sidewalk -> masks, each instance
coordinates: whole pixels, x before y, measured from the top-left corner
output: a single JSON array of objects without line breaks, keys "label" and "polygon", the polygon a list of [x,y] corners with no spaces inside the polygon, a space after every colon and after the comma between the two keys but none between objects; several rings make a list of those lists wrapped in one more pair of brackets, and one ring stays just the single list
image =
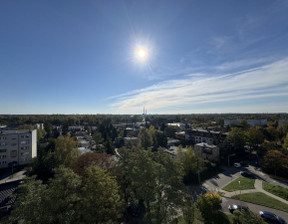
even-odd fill
[{"label": "sidewalk", "polygon": [[286,204],[288,204],[288,201],[284,200],[284,199],[277,196],[266,191],[262,188],[262,180],[256,179],[254,185],[255,189],[243,190],[239,190],[231,192],[228,192],[221,189],[219,192],[223,193],[223,196],[231,198],[229,197],[231,197],[235,195],[249,193],[261,192],[269,196],[282,202]]},{"label": "sidewalk", "polygon": [[22,170],[23,171],[19,171],[15,173],[14,174],[7,177],[1,180],[0,179],[0,184],[1,184],[17,180],[23,179],[25,177],[24,173],[26,172]]}]

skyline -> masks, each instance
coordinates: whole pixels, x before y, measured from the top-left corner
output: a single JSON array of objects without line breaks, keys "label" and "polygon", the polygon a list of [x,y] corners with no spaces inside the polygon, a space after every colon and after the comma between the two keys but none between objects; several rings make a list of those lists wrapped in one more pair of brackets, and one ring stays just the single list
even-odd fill
[{"label": "skyline", "polygon": [[[0,114],[140,114],[145,106],[149,114],[235,113],[288,113],[288,2],[284,0],[269,1],[261,0],[239,2],[226,0],[214,1],[130,1],[105,2],[95,1],[42,1],[0,1],[0,71],[2,96],[0,100]],[[141,51],[141,57],[145,55],[145,60],[139,60],[135,54],[140,45],[145,51]]]}]

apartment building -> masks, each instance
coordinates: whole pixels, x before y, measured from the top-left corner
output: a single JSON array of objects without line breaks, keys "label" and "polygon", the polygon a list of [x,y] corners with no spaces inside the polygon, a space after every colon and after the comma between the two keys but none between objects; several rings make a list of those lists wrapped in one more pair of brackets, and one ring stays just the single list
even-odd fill
[{"label": "apartment building", "polygon": [[217,145],[223,143],[227,136],[227,133],[225,133],[217,131],[213,131],[201,129],[190,129],[192,130],[187,130],[185,133],[185,139],[194,141],[195,144],[204,142],[205,143],[212,144],[216,144]]},{"label": "apartment building", "polygon": [[30,163],[31,159],[37,156],[37,129],[33,130],[4,130],[0,131],[0,168],[6,168],[13,164],[16,165],[24,165]]}]

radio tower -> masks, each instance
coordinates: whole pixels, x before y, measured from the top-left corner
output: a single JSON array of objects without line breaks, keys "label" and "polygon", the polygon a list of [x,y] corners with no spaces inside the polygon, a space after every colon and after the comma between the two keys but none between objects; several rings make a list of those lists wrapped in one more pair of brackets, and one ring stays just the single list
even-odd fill
[{"label": "radio tower", "polygon": [[145,109],[145,105],[143,108],[142,118],[142,122],[146,123],[147,110]]}]

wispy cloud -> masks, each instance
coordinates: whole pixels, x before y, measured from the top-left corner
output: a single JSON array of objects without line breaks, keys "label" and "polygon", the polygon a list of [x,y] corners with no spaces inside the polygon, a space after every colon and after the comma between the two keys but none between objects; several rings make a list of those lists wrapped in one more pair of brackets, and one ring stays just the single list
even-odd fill
[{"label": "wispy cloud", "polygon": [[[225,103],[225,110],[223,106],[221,111],[214,112],[228,112],[233,109],[231,105],[229,108],[229,103],[237,101],[264,99],[268,97],[288,97],[288,81],[287,77],[288,71],[288,57],[276,62],[250,70],[231,74],[225,74],[212,77],[202,76],[194,76],[183,79],[179,79],[164,81],[152,86],[123,94],[114,98],[115,102],[110,105],[116,113],[137,113],[144,105],[152,113],[159,113],[171,110],[181,113],[191,109],[204,104],[213,111],[217,108],[217,104],[221,104]],[[271,103],[269,111],[273,110],[273,103]],[[178,107],[178,111],[174,110]],[[288,109],[286,105],[286,110]]]}]

